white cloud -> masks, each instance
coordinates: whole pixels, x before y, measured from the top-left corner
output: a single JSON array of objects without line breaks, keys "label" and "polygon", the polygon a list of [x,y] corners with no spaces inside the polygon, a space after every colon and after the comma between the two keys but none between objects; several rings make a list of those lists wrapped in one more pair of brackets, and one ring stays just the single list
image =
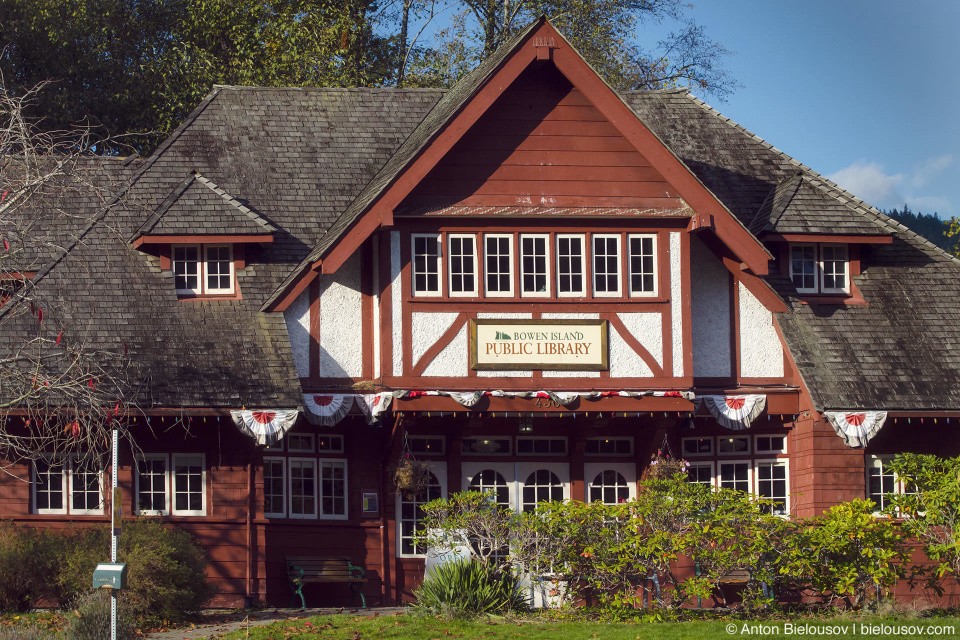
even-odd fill
[{"label": "white cloud", "polygon": [[842,187],[868,203],[880,209],[901,209],[905,203],[915,212],[931,213],[938,212],[943,217],[954,216],[954,210],[949,200],[944,197],[923,193],[919,191],[928,184],[953,163],[952,155],[946,154],[929,158],[923,163],[915,167],[909,175],[902,173],[887,174],[883,164],[863,160],[857,161],[833,174],[828,177]]}]

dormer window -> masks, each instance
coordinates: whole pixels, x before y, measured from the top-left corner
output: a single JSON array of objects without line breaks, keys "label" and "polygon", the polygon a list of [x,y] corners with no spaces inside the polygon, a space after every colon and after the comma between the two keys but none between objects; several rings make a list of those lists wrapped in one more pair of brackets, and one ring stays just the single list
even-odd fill
[{"label": "dormer window", "polygon": [[847,294],[850,290],[849,282],[848,249],[846,244],[804,243],[790,243],[790,274],[798,293],[813,294],[817,293],[834,294]]},{"label": "dormer window", "polygon": [[197,244],[195,245],[173,245],[172,250],[172,266],[177,294],[183,296],[204,296],[227,295],[235,293],[233,247],[229,244]]}]

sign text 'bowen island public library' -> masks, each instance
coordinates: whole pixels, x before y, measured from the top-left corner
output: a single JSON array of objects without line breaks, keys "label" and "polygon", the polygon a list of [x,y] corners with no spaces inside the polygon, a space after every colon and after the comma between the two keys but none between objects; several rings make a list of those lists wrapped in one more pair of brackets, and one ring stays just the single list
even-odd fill
[{"label": "sign text 'bowen island public library'", "polygon": [[477,319],[470,321],[470,345],[471,367],[476,370],[606,370],[608,366],[608,328],[606,320],[539,320]]}]

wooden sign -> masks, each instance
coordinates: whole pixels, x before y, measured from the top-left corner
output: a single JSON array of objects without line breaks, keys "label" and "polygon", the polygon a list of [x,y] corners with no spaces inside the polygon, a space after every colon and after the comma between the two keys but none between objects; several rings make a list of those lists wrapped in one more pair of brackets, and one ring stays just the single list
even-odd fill
[{"label": "wooden sign", "polygon": [[470,324],[470,365],[475,370],[608,370],[608,324],[606,320],[579,320],[471,319]]}]

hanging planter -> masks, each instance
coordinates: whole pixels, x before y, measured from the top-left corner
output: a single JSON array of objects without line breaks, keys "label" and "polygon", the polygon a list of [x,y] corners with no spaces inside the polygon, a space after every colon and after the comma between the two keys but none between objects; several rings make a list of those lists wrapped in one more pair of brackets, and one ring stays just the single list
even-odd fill
[{"label": "hanging planter", "polygon": [[649,464],[642,474],[642,480],[667,480],[671,479],[678,474],[687,474],[690,464],[684,460],[672,457],[669,452],[665,453],[660,449],[657,453],[651,456],[651,460]]},{"label": "hanging planter", "polygon": [[425,492],[430,483],[432,475],[428,464],[407,454],[399,460],[393,474],[393,481],[398,493],[411,500]]}]

